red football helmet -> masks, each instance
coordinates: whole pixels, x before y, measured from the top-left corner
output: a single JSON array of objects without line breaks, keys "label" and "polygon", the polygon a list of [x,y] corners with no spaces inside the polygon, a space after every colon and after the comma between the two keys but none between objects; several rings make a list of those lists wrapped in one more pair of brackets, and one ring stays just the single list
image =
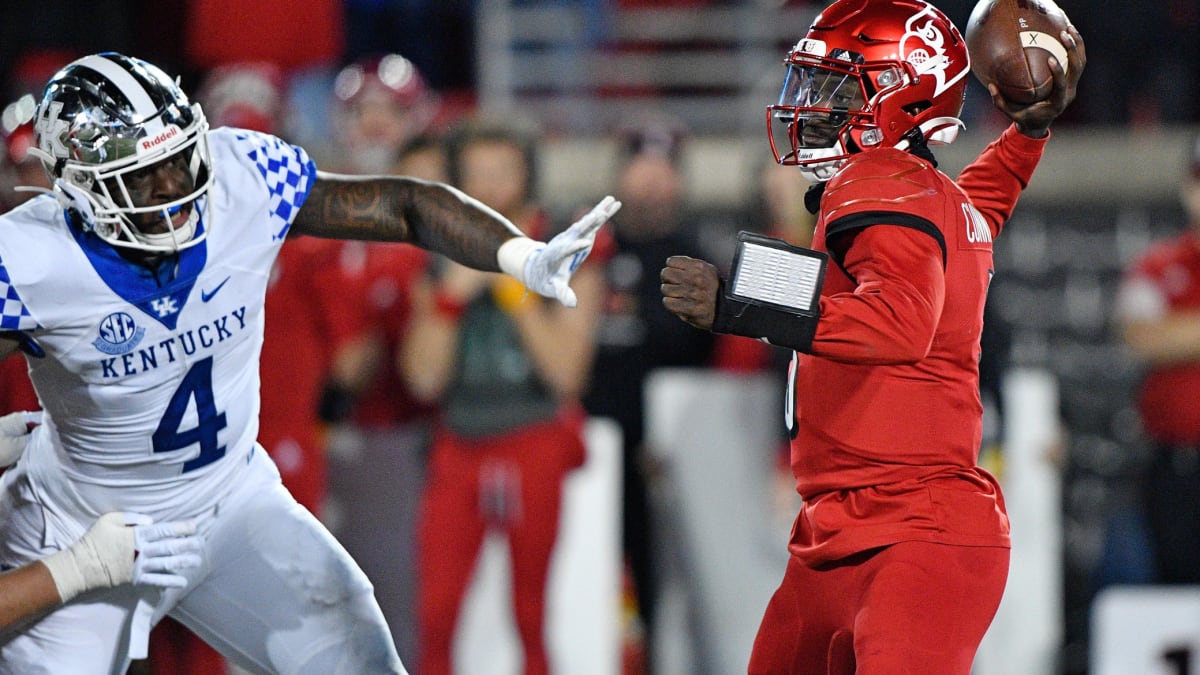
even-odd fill
[{"label": "red football helmet", "polygon": [[285,79],[282,69],[273,63],[263,62],[245,62],[219,66],[208,72],[195,97],[201,104],[212,127],[227,126],[253,130],[278,135],[284,114],[285,102]]},{"label": "red football helmet", "polygon": [[399,54],[388,54],[380,57],[364,58],[343,68],[334,80],[334,125],[350,165],[342,169],[356,173],[379,173],[389,171],[401,146],[430,127],[439,109],[439,98],[429,86],[415,64]]},{"label": "red football helmet", "polygon": [[839,0],[824,10],[786,58],[787,73],[778,103],[767,107],[768,130],[775,159],[783,165],[798,165],[809,180],[828,180],[851,154],[879,147],[907,148],[914,140],[935,143],[950,143],[957,137],[970,68],[968,52],[961,34],[943,12],[921,0]]},{"label": "red football helmet", "polygon": [[423,76],[414,64],[405,57],[395,53],[378,56],[365,57],[343,68],[335,79],[334,92],[339,100],[348,104],[353,104],[374,93],[378,93],[399,107],[408,108],[421,103],[424,98],[430,96],[430,90]]}]

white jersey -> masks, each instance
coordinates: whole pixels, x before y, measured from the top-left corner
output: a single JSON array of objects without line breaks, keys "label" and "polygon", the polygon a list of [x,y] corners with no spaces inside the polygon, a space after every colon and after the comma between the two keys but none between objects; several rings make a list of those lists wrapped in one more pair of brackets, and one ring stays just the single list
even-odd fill
[{"label": "white jersey", "polygon": [[206,240],[179,253],[177,270],[171,278],[157,279],[147,270],[126,261],[108,244],[69,225],[54,198],[39,197],[0,218],[0,331],[19,331],[44,351],[44,357],[28,357],[31,377],[46,412],[45,424],[36,431],[27,458],[33,483],[55,493],[44,496],[77,515],[92,516],[118,508],[163,518],[189,518],[212,507],[229,489],[255,448],[259,407],[259,358],[263,333],[264,296],[270,269],[288,230],[315,179],[316,168],[304,150],[272,136],[236,129],[217,129],[209,134],[216,182],[198,204],[201,226],[209,232]]}]

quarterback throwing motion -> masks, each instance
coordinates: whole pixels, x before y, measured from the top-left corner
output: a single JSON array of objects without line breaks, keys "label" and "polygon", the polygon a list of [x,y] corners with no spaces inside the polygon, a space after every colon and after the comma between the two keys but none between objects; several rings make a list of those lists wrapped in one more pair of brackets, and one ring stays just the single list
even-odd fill
[{"label": "quarterback throwing motion", "polygon": [[114,52],[80,58],[55,74],[44,90],[36,118],[37,153],[52,176],[54,189],[0,218],[0,355],[21,348],[45,413],[17,466],[4,474],[0,504],[0,563],[9,569],[67,548],[105,511],[132,511],[160,521],[193,521],[203,544],[201,565],[186,572],[187,585],[168,589],[128,585],[82,595],[14,637],[0,640],[0,674],[124,673],[130,660],[144,655],[149,627],[170,613],[240,666],[256,672],[326,675],[405,672],[366,577],[336,541],[281,485],[277,469],[256,441],[264,295],[273,261],[286,237],[300,235],[413,243],[482,270],[508,272],[535,292],[575,305],[568,279],[590,251],[596,231],[620,205],[609,198],[549,243],[534,241],[488,207],[447,185],[397,177],[348,177],[319,172],[304,150],[273,136],[233,128],[209,129],[203,113],[164,72],[149,63]]},{"label": "quarterback throwing motion", "polygon": [[1062,34],[1068,63],[1055,62],[1054,88],[1048,100],[1017,106],[991,87],[993,103],[1014,122],[955,181],[939,171],[929,145],[953,141],[970,68],[962,35],[942,12],[920,0],[838,0],[824,10],[786,58],[787,73],[778,103],[767,108],[776,160],[797,167],[815,184],[807,202],[818,217],[812,251],[775,254],[785,267],[828,257],[822,283],[815,273],[809,281],[819,291],[811,305],[752,301],[755,283],[771,291],[799,285],[782,270],[756,270],[766,281],[736,277],[726,286],[710,263],[673,256],[661,274],[665,307],[697,327],[762,339],[794,349],[788,392],[792,471],[804,503],[794,525],[785,577],[766,609],[748,665],[751,674],[967,674],[1005,587],[1009,558],[1009,526],[998,482],[977,464],[982,415],[978,375],[984,303],[993,268],[993,245],[1040,160],[1051,124],[1072,100],[1085,61],[1082,40],[1072,28]]}]

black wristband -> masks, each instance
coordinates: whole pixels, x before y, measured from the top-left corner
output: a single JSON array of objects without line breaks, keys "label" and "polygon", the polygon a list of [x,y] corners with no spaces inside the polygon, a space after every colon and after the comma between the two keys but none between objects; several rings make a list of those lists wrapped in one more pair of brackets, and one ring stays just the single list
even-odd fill
[{"label": "black wristband", "polygon": [[30,357],[41,358],[45,358],[45,351],[35,338],[32,337],[23,331],[1,331],[0,337],[16,341],[19,349]]},{"label": "black wristband", "polygon": [[330,382],[324,386],[318,406],[318,417],[321,421],[332,424],[336,424],[344,421],[352,414],[356,398],[355,394],[343,386]]},{"label": "black wristband", "polygon": [[729,296],[722,280],[719,291],[712,330],[717,333],[724,333],[764,340],[770,344],[785,347],[804,353],[810,353],[820,314],[808,315],[784,311],[760,304],[740,301]]},{"label": "black wristband", "polygon": [[819,316],[819,299],[828,258],[826,253],[795,246],[782,240],[744,231],[738,234],[738,244],[731,267],[729,284],[721,280],[718,290],[712,330],[718,333],[727,333],[764,340],[769,343],[810,354]]}]

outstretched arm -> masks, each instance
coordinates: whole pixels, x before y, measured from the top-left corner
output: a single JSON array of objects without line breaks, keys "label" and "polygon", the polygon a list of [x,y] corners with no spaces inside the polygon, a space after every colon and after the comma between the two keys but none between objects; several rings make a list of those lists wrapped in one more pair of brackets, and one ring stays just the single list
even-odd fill
[{"label": "outstretched arm", "polygon": [[292,225],[292,232],[330,238],[407,242],[442,254],[459,263],[482,271],[502,271],[518,279],[532,291],[574,307],[576,299],[568,284],[570,277],[589,254],[599,227],[618,210],[621,204],[609,196],[569,228],[546,244],[528,238],[510,221],[481,202],[448,185],[406,177],[360,177],[321,173]]},{"label": "outstretched arm", "polygon": [[57,607],[62,601],[49,569],[40,560],[0,574],[0,635]]},{"label": "outstretched arm", "polygon": [[441,253],[464,265],[486,271],[500,271],[496,254],[501,244],[522,234],[516,226],[489,207],[451,186],[407,177],[358,177],[319,172],[313,187],[292,226],[291,232],[326,238],[405,242]]},{"label": "outstretched arm", "polygon": [[959,173],[956,182],[970,197],[975,206],[988,222],[994,235],[1000,232],[1012,213],[1020,193],[1027,187],[1041,158],[1051,125],[1075,99],[1078,84],[1086,64],[1086,53],[1082,39],[1075,28],[1071,27],[1059,37],[1067,49],[1068,63],[1053,62],[1054,87],[1047,99],[1031,104],[1019,104],[1008,101],[994,84],[989,86],[993,104],[1011,120],[1012,124],[998,139],[987,146],[977,159]]}]

